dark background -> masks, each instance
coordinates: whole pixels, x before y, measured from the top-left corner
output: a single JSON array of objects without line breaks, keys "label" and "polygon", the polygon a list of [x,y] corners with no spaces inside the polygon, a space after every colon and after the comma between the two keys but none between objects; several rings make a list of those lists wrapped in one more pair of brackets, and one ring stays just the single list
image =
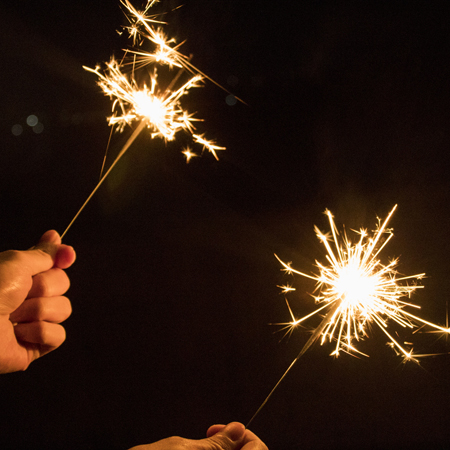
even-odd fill
[{"label": "dark background", "polygon": [[[7,449],[123,449],[175,435],[201,439],[209,425],[237,420],[247,422],[296,355],[309,334],[298,330],[286,341],[270,323],[290,320],[279,285],[291,281],[298,290],[290,297],[297,316],[311,312],[311,281],[284,276],[273,254],[307,272],[324,253],[312,230],[316,223],[326,232],[325,207],[334,212],[338,226],[370,228],[396,204],[400,205],[391,223],[396,232],[383,257],[400,256],[400,271],[406,274],[426,272],[425,288],[414,296],[424,318],[444,325],[449,292],[449,236],[450,4],[446,2],[262,2],[186,0],[183,7],[167,15],[169,35],[186,41],[183,52],[193,55],[192,63],[249,104],[226,104],[227,93],[210,83],[187,96],[185,106],[205,120],[198,129],[228,148],[217,161],[208,153],[186,165],[179,140],[168,144],[141,135],[63,239],[75,247],[79,259],[70,271],[73,314],[66,324],[67,340],[59,350],[34,363],[26,372],[2,376],[0,383],[0,448]],[[97,182],[110,131],[105,119],[110,114],[111,102],[98,91],[95,76],[82,70],[119,55],[129,42],[115,32],[126,22],[117,1],[13,2],[1,6],[0,163],[1,249],[30,247],[50,227],[62,232]],[[272,450],[315,448],[450,448],[450,356],[437,356],[406,364],[387,347],[385,335],[375,329],[360,347],[370,358],[330,357],[331,346],[314,346],[292,370],[251,426]],[[415,334],[416,352],[449,352],[448,344],[436,335]],[[132,130],[128,129],[121,135],[114,135],[110,154],[116,153]],[[44,130],[37,134],[25,122],[30,113],[38,117]],[[166,1],[154,9],[167,12],[181,3]],[[23,134],[14,137],[11,128],[22,124]]]}]

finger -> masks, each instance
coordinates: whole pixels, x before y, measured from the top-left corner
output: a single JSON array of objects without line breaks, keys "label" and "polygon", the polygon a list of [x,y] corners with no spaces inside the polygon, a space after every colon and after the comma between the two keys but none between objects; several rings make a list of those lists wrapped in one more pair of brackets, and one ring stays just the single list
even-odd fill
[{"label": "finger", "polygon": [[209,427],[206,433],[206,435],[208,438],[213,436],[226,427],[226,425],[221,424],[217,424]]},{"label": "finger", "polygon": [[[267,448],[263,442],[251,431],[247,429],[244,434],[242,445],[245,450],[267,450]],[[223,430],[226,426],[222,424],[211,425],[207,431],[207,438],[211,437]]]},{"label": "finger", "polygon": [[251,431],[247,429],[245,432],[243,442],[243,449],[248,450],[268,450],[266,445]]},{"label": "finger", "polygon": [[70,281],[66,273],[62,269],[54,268],[44,272],[40,273],[34,276],[32,280],[32,286],[28,294],[27,298],[44,297],[49,297],[63,295],[70,288]]},{"label": "finger", "polygon": [[45,348],[44,354],[59,347],[64,341],[66,337],[65,329],[61,325],[47,322],[45,321],[35,321],[37,322],[25,323],[19,323],[14,327],[14,331],[17,338],[20,341],[31,344],[38,344]]},{"label": "finger", "polygon": [[206,440],[212,443],[212,448],[219,448],[225,450],[236,450],[242,448],[242,441],[246,430],[245,429],[244,425],[238,422],[231,422],[218,432]]},{"label": "finger", "polygon": [[6,253],[14,253],[17,261],[23,268],[28,270],[29,274],[32,276],[50,269],[55,265],[62,268],[65,268],[71,265],[75,259],[75,253],[72,247],[63,245],[61,243],[61,239],[58,233],[53,230],[49,230],[42,236],[37,245],[26,251],[6,252]]},{"label": "finger", "polygon": [[67,297],[61,296],[56,296],[54,297],[42,297],[29,299],[22,303],[10,316],[11,322],[16,323],[30,322],[43,321],[55,323],[60,323],[66,320],[71,315],[72,309],[70,301]]},{"label": "finger", "polygon": [[10,261],[16,263],[28,276],[32,276],[50,269],[54,266],[55,259],[58,249],[56,245],[50,244],[38,244],[37,246],[25,251],[9,251],[4,253],[11,253]]},{"label": "finger", "polygon": [[32,277],[38,273],[51,269],[53,265],[53,259],[51,255],[37,248],[32,250],[20,251],[11,250],[0,253],[0,291],[2,299],[0,306],[0,314],[9,314],[18,308],[22,302],[26,299],[33,284]]},{"label": "finger", "polygon": [[44,233],[41,237],[38,242],[38,246],[40,244],[53,244],[57,245],[61,244],[61,239],[58,233],[54,230],[48,230],[48,231]]},{"label": "finger", "polygon": [[59,236],[55,231],[51,230],[43,235],[37,245],[25,251],[11,250],[5,251],[0,253],[0,262],[4,263],[8,263],[12,271],[16,268],[20,268],[22,273],[25,269],[28,273],[26,274],[32,276],[43,271],[50,269],[53,265],[55,256],[57,252],[60,240]]},{"label": "finger", "polygon": [[38,244],[35,248],[43,248],[45,252],[49,246],[56,245],[57,247],[56,253],[54,257],[54,265],[62,269],[66,269],[72,265],[76,258],[76,255],[73,247],[67,245],[61,244],[61,239],[58,233],[54,230],[50,230],[45,233],[41,237]]},{"label": "finger", "polygon": [[67,245],[61,244],[58,249],[55,258],[54,262],[54,266],[62,269],[66,269],[74,263],[76,258],[76,254],[73,247]]}]

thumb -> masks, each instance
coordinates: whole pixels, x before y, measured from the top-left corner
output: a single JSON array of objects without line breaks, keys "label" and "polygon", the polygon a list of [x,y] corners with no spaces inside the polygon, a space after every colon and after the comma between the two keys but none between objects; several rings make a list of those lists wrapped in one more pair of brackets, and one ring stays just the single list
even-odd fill
[{"label": "thumb", "polygon": [[50,230],[43,234],[38,243],[38,244],[30,249],[31,252],[36,251],[44,256],[49,255],[51,258],[53,266],[65,269],[71,266],[76,259],[76,255],[73,247],[62,244],[60,235],[54,230]]},{"label": "thumb", "polygon": [[43,234],[38,243],[38,244],[23,252],[24,264],[30,270],[30,275],[34,276],[38,273],[45,271],[53,267],[55,259],[61,240],[58,233],[52,229]]},{"label": "thumb", "polygon": [[207,440],[215,444],[214,449],[227,450],[237,450],[241,448],[242,441],[245,433],[245,429],[244,425],[238,422],[232,422],[208,439]]}]

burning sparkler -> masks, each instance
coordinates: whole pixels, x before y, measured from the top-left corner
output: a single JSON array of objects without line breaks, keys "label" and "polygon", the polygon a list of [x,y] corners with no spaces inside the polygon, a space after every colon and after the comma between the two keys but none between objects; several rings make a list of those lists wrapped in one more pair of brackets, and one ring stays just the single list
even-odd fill
[{"label": "burning sparkler", "polygon": [[[416,282],[424,277],[424,273],[408,276],[400,276],[397,271],[398,259],[392,260],[385,265],[379,260],[379,255],[393,236],[392,230],[386,227],[396,208],[395,205],[383,223],[379,219],[377,227],[372,235],[362,228],[358,233],[359,237],[354,244],[346,233],[339,234],[330,210],[325,212],[329,219],[331,234],[324,234],[315,226],[316,235],[326,249],[326,265],[316,261],[317,273],[309,274],[293,269],[290,263],[283,262],[275,255],[282,265],[284,271],[290,274],[297,274],[316,281],[316,288],[312,297],[319,306],[315,311],[297,320],[287,302],[292,321],[284,325],[291,331],[297,326],[320,313],[325,315],[299,353],[249,422],[250,424],[298,359],[319,339],[322,345],[327,341],[336,341],[331,355],[338,356],[340,352],[365,354],[355,348],[355,343],[367,336],[367,329],[370,324],[376,324],[388,338],[388,344],[406,360],[416,361],[422,355],[413,355],[411,342],[402,344],[388,331],[388,322],[392,322],[402,327],[411,329],[421,326],[428,326],[442,333],[450,334],[450,329],[429,322],[407,311],[406,308],[420,308],[404,299],[410,297],[415,290],[423,287]],[[284,293],[296,290],[289,285],[281,286]]]},{"label": "burning sparkler", "polygon": [[[139,122],[137,127],[110,167],[101,178],[97,185],[61,236],[65,234],[116,164],[143,130],[148,128],[152,139],[158,137],[171,142],[179,131],[184,131],[191,135],[194,144],[201,146],[202,151],[206,149],[218,160],[217,152],[225,149],[214,142],[195,132],[194,121],[200,121],[182,107],[181,100],[191,89],[201,86],[204,79],[212,80],[192,65],[188,57],[179,52],[180,44],[176,44],[175,40],[166,36],[159,26],[165,23],[157,20],[155,15],[149,15],[148,11],[158,0],[149,0],[144,10],[140,11],[133,7],[129,0],[121,0],[129,23],[125,28],[133,42],[138,47],[132,50],[127,50],[120,61],[113,58],[106,64],[103,70],[99,65],[95,68],[84,67],[84,69],[98,75],[99,85],[105,94],[113,100],[112,109],[112,116],[108,118],[109,125],[122,132],[126,126]],[[158,81],[158,69],[165,65],[169,69],[178,68],[176,75],[163,88]],[[188,148],[183,151],[187,162],[198,154]],[[189,79],[176,88],[182,72],[189,74]],[[152,51],[142,49],[143,44],[148,44],[152,47]]]}]

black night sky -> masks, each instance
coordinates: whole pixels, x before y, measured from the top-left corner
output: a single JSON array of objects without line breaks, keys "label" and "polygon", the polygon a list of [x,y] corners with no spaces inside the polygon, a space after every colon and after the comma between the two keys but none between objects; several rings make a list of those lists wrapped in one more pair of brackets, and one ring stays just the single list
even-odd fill
[{"label": "black night sky", "polygon": [[[326,207],[334,213],[338,227],[373,229],[377,217],[385,217],[395,204],[399,206],[390,224],[396,232],[383,257],[400,257],[399,271],[406,274],[425,272],[424,288],[412,297],[424,318],[444,325],[450,290],[449,152],[450,148],[450,2],[321,1],[273,2],[194,0],[166,0],[155,6],[156,12],[167,11],[167,32],[183,44],[183,53],[193,55],[192,63],[247,103],[226,104],[227,93],[210,82],[186,97],[186,108],[205,120],[198,127],[227,148],[218,161],[206,153],[186,164],[178,140],[167,144],[142,133],[63,240],[76,248],[78,259],[70,271],[73,314],[66,324],[67,340],[59,350],[34,363],[27,371],[0,377],[0,448],[5,449],[124,449],[174,435],[201,439],[209,425],[237,420],[246,423],[300,350],[311,328],[298,330],[286,341],[271,323],[289,321],[289,314],[278,286],[290,281],[298,290],[289,298],[298,317],[311,311],[313,282],[284,275],[274,253],[304,272],[312,270],[315,259],[323,260],[323,248],[314,235],[314,224],[327,231]],[[116,32],[126,21],[117,1],[15,2],[0,6],[0,76],[0,250],[29,248],[47,228],[63,231],[97,182],[110,131],[106,121],[112,103],[99,91],[95,76],[82,70],[120,55],[129,42]],[[273,450],[315,449],[450,448],[450,355],[422,359],[421,365],[405,364],[386,344],[386,336],[375,328],[359,347],[371,357],[329,356],[333,347],[315,345],[292,370],[250,427]],[[450,352],[450,346],[436,334],[415,334],[416,352]],[[110,161],[130,134],[130,128],[112,138]],[[39,118],[38,129],[26,124],[30,114]]]}]

